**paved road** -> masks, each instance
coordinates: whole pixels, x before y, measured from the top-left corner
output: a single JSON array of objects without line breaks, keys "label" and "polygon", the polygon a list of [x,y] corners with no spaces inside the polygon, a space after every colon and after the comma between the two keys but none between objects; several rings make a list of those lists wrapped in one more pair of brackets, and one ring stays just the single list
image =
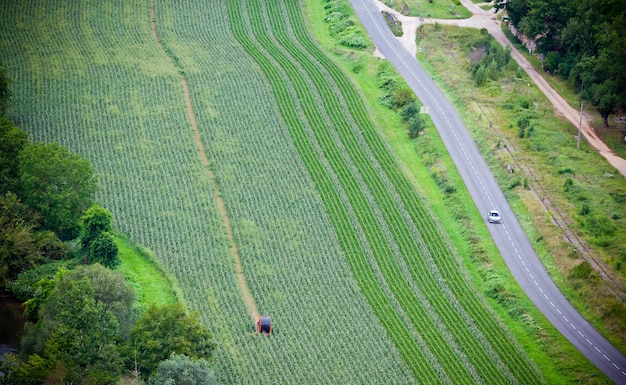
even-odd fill
[{"label": "paved road", "polygon": [[498,208],[504,220],[502,224],[487,224],[495,242],[512,273],[528,296],[557,329],[601,370],[617,384],[626,384],[626,358],[595,330],[571,305],[560,292],[543,267],[498,185],[455,109],[414,58],[392,34],[373,0],[351,0],[354,9],[381,54],[390,61],[407,82],[423,104],[429,108],[430,115],[462,177],[479,211],[486,214],[490,208]]}]

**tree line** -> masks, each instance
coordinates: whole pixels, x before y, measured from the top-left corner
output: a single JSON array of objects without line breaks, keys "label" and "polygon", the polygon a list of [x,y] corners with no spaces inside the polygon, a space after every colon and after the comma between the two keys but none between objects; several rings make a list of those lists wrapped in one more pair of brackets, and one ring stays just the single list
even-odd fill
[{"label": "tree line", "polygon": [[538,52],[543,55],[543,66],[546,71],[553,73],[568,81],[573,88],[582,90],[582,97],[593,105],[602,116],[604,126],[608,127],[608,118],[610,114],[623,113],[626,108],[626,11],[626,0],[497,0],[496,9],[506,9],[511,23],[524,35],[535,40]]},{"label": "tree line", "polygon": [[27,132],[14,125],[8,116],[10,94],[10,80],[0,63],[0,287],[10,291],[25,304],[25,314],[28,319],[19,354],[6,354],[0,361],[0,384],[114,384],[123,376],[134,378],[135,384],[214,384],[212,357],[214,346],[213,337],[200,322],[197,313],[188,313],[180,303],[144,309],[136,304],[134,291],[115,268],[120,262],[112,224],[114,216],[96,203],[97,178],[88,160],[55,143],[46,144],[31,141]]}]

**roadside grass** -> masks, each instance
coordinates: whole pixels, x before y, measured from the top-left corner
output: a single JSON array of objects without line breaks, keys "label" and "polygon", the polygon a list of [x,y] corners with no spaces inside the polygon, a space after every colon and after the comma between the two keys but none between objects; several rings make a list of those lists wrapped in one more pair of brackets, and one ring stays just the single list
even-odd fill
[{"label": "roadside grass", "polygon": [[[580,88],[576,89],[566,81],[558,77],[545,72],[542,67],[541,63],[536,56],[530,54],[526,48],[521,43],[510,31],[506,25],[502,24],[502,29],[508,38],[538,72],[567,102],[571,107],[580,110]],[[609,116],[609,128],[603,127],[601,116],[593,106],[587,101],[583,101],[583,112],[586,117],[591,119],[591,124],[605,143],[622,158],[626,158],[626,125],[615,123]]]},{"label": "roadside grass", "polygon": [[[626,325],[623,321],[626,309],[614,291],[608,290],[593,270],[583,277],[576,276],[583,259],[563,239],[563,235],[550,220],[551,214],[543,208],[533,192],[524,188],[524,184],[539,187],[568,218],[570,225],[579,237],[584,237],[592,254],[617,281],[623,296],[624,280],[623,262],[626,257],[623,245],[626,241],[624,218],[626,214],[624,206],[626,184],[585,141],[577,151],[574,139],[576,128],[552,112],[552,107],[521,70],[514,69],[503,79],[482,88],[473,87],[472,80],[466,70],[468,64],[447,65],[450,55],[462,57],[462,51],[451,43],[456,39],[463,39],[462,35],[480,32],[447,28],[427,30],[428,35],[422,38],[423,45],[432,48],[418,58],[457,107],[512,205],[548,271],[559,287],[581,312],[619,348],[626,340]],[[521,113],[529,116],[535,130],[521,139],[518,124]],[[512,174],[507,171],[506,165],[516,163],[528,166],[532,174],[517,171]],[[520,111],[518,103],[531,101],[528,109]],[[494,128],[488,128],[490,120]]]},{"label": "roadside grass", "polygon": [[446,2],[430,0],[382,0],[383,3],[393,9],[407,16],[443,19],[469,18],[471,14],[458,0]]},{"label": "roadside grass", "polygon": [[[370,53],[339,48],[327,31],[327,26],[322,22],[323,8],[310,0],[305,0],[306,10],[311,30],[321,45],[325,47],[358,84],[360,90],[368,101],[372,118],[376,121],[417,190],[428,199],[430,206],[458,251],[472,281],[479,291],[486,295],[490,303],[550,383],[570,383],[573,379],[581,383],[607,383],[607,378],[561,335],[534,306],[519,287],[495,247],[485,226],[439,136],[428,118],[425,133],[413,141],[409,139],[398,115],[377,103],[382,92],[376,85],[376,75],[384,62],[374,57]],[[514,187],[514,192],[506,191],[515,211],[522,214],[520,218],[535,247],[551,275],[560,270],[550,255],[548,244],[532,225],[531,218],[537,214],[537,208],[526,209],[523,201],[529,198],[517,198],[517,191],[530,196],[530,191]],[[446,195],[435,180],[443,174],[456,189],[456,194]],[[459,70],[453,71],[445,70],[446,81],[454,83],[466,76],[461,66]],[[447,51],[445,60],[458,64],[463,61],[458,54]],[[437,40],[431,47],[455,46],[444,40]],[[452,96],[457,107],[464,105],[463,97]],[[481,148],[494,144],[492,139],[477,138],[484,143]],[[498,179],[510,178],[502,168]],[[566,280],[566,276],[556,276],[559,286]],[[486,119],[482,117],[484,126],[488,126]]]},{"label": "roadside grass", "polygon": [[115,233],[115,241],[119,249],[119,254],[121,262],[116,270],[122,273],[125,277],[129,285],[133,287],[137,297],[136,302],[136,306],[142,311],[153,305],[158,306],[181,302],[183,297],[173,277],[162,269],[157,263],[149,250],[133,243],[123,234]]}]

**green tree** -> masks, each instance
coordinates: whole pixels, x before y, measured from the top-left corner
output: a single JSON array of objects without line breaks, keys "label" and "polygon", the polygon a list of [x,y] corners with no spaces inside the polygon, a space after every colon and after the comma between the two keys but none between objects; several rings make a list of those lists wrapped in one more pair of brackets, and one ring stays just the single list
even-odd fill
[{"label": "green tree", "polygon": [[602,116],[604,127],[608,126],[609,115],[626,109],[626,72],[623,67],[626,62],[626,0],[558,0],[554,1],[534,0],[498,0],[497,8],[506,8],[512,22],[523,34],[536,40],[538,52],[545,54],[548,59],[544,68],[550,71],[558,70],[559,75],[570,82],[573,88],[578,89],[584,84],[583,98],[591,102]]},{"label": "green tree", "polygon": [[171,357],[159,364],[155,374],[151,376],[148,382],[149,385],[208,385],[215,384],[214,372],[211,367],[208,361],[201,359],[194,360],[187,356],[182,354],[172,354]]},{"label": "green tree", "polygon": [[6,115],[8,108],[9,100],[11,96],[10,86],[11,80],[7,75],[4,66],[0,62],[0,116]]},{"label": "green tree", "polygon": [[52,327],[51,334],[45,346],[44,355],[49,359],[61,363],[67,372],[66,381],[78,382],[87,380],[91,383],[99,383],[106,384],[114,382],[121,374],[121,365],[122,361],[117,344],[119,337],[118,323],[111,311],[105,310],[105,304],[96,300],[91,280],[87,276],[80,279],[61,280],[55,289],[44,310],[53,313],[53,318],[49,318]]},{"label": "green tree", "polygon": [[53,231],[63,240],[69,240],[78,236],[80,231],[79,220],[86,209],[92,205],[97,185],[96,178],[88,160],[75,154],[70,154],[67,149],[55,143],[50,144],[34,143],[25,147],[19,156],[19,169],[22,192],[21,196],[26,204],[41,214],[43,228]]},{"label": "green tree", "polygon": [[9,283],[16,279],[21,272],[34,267],[49,260],[48,258],[60,259],[66,252],[66,246],[52,233],[48,231],[37,231],[39,219],[37,214],[28,207],[21,203],[15,194],[9,192],[0,196],[0,276],[2,280],[0,284],[7,288]]},{"label": "green tree", "polygon": [[114,240],[114,237],[109,233],[101,233],[98,238],[95,239],[91,242],[87,251],[87,263],[91,264],[97,262],[108,268],[112,269],[118,266],[121,261],[118,254],[119,250],[117,245]]},{"label": "green tree", "polygon": [[186,355],[193,358],[207,358],[211,357],[213,346],[212,338],[209,332],[200,322],[196,313],[187,314],[185,310],[181,304],[172,304],[159,307],[153,306],[147,310],[137,322],[131,332],[126,354],[132,360],[128,362],[128,368],[132,370],[137,365],[138,370],[145,374],[153,373],[161,361],[165,360],[174,353]]},{"label": "green tree", "polygon": [[89,278],[93,288],[93,295],[96,302],[102,304],[102,308],[104,312],[112,312],[119,326],[120,335],[124,338],[127,338],[136,320],[136,316],[132,307],[135,300],[135,294],[133,289],[127,284],[123,275],[97,263],[92,265],[77,267],[63,276],[64,279],[72,280],[81,279],[85,277]]},{"label": "green tree", "polygon": [[86,263],[92,264],[98,262],[107,267],[112,268],[116,267],[120,262],[118,254],[118,248],[111,233],[112,229],[112,214],[106,209],[96,204],[89,208],[81,219],[81,247]]},{"label": "green tree", "polygon": [[19,184],[19,167],[18,156],[24,148],[29,142],[29,140],[27,132],[18,128],[5,116],[0,116],[0,195],[10,191],[17,193]]},{"label": "green tree", "polygon": [[9,353],[5,355],[3,360],[0,360],[0,372],[5,373],[0,378],[0,384],[5,385],[19,385],[44,384],[49,377],[53,369],[51,362],[36,354],[30,355],[26,361],[22,361],[17,354]]},{"label": "green tree", "polygon": [[54,368],[53,374],[60,377],[66,382],[97,384],[113,383],[120,377],[123,363],[120,347],[124,334],[129,332],[134,319],[132,308],[135,293],[126,284],[122,275],[96,264],[87,266],[79,266],[71,271],[60,271],[55,279],[55,285],[47,299],[41,308],[40,319],[34,327],[30,328],[23,344],[24,354],[36,354],[48,361],[48,367]]},{"label": "green tree", "polygon": [[425,122],[423,118],[419,115],[416,115],[408,121],[407,124],[409,132],[409,137],[413,139],[418,137],[420,133],[424,130],[425,126]]},{"label": "green tree", "polygon": [[392,101],[392,107],[395,109],[402,109],[407,105],[415,102],[415,98],[414,94],[412,90],[408,88],[397,88],[392,93],[393,96]]}]

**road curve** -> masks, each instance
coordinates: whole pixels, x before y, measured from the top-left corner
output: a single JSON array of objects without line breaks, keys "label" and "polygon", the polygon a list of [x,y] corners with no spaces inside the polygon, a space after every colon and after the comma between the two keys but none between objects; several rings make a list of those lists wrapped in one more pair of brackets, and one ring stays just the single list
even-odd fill
[{"label": "road curve", "polygon": [[511,272],[527,295],[552,324],[579,350],[603,372],[617,384],[626,384],[626,357],[615,348],[590,325],[563,296],[546,272],[498,185],[455,109],[416,60],[393,35],[387,26],[374,0],[350,0],[356,13],[379,51],[399,72],[424,105],[428,107],[430,116],[459,171],[479,211],[486,214],[490,208],[498,208],[504,220],[502,224],[487,224],[493,238]]}]

